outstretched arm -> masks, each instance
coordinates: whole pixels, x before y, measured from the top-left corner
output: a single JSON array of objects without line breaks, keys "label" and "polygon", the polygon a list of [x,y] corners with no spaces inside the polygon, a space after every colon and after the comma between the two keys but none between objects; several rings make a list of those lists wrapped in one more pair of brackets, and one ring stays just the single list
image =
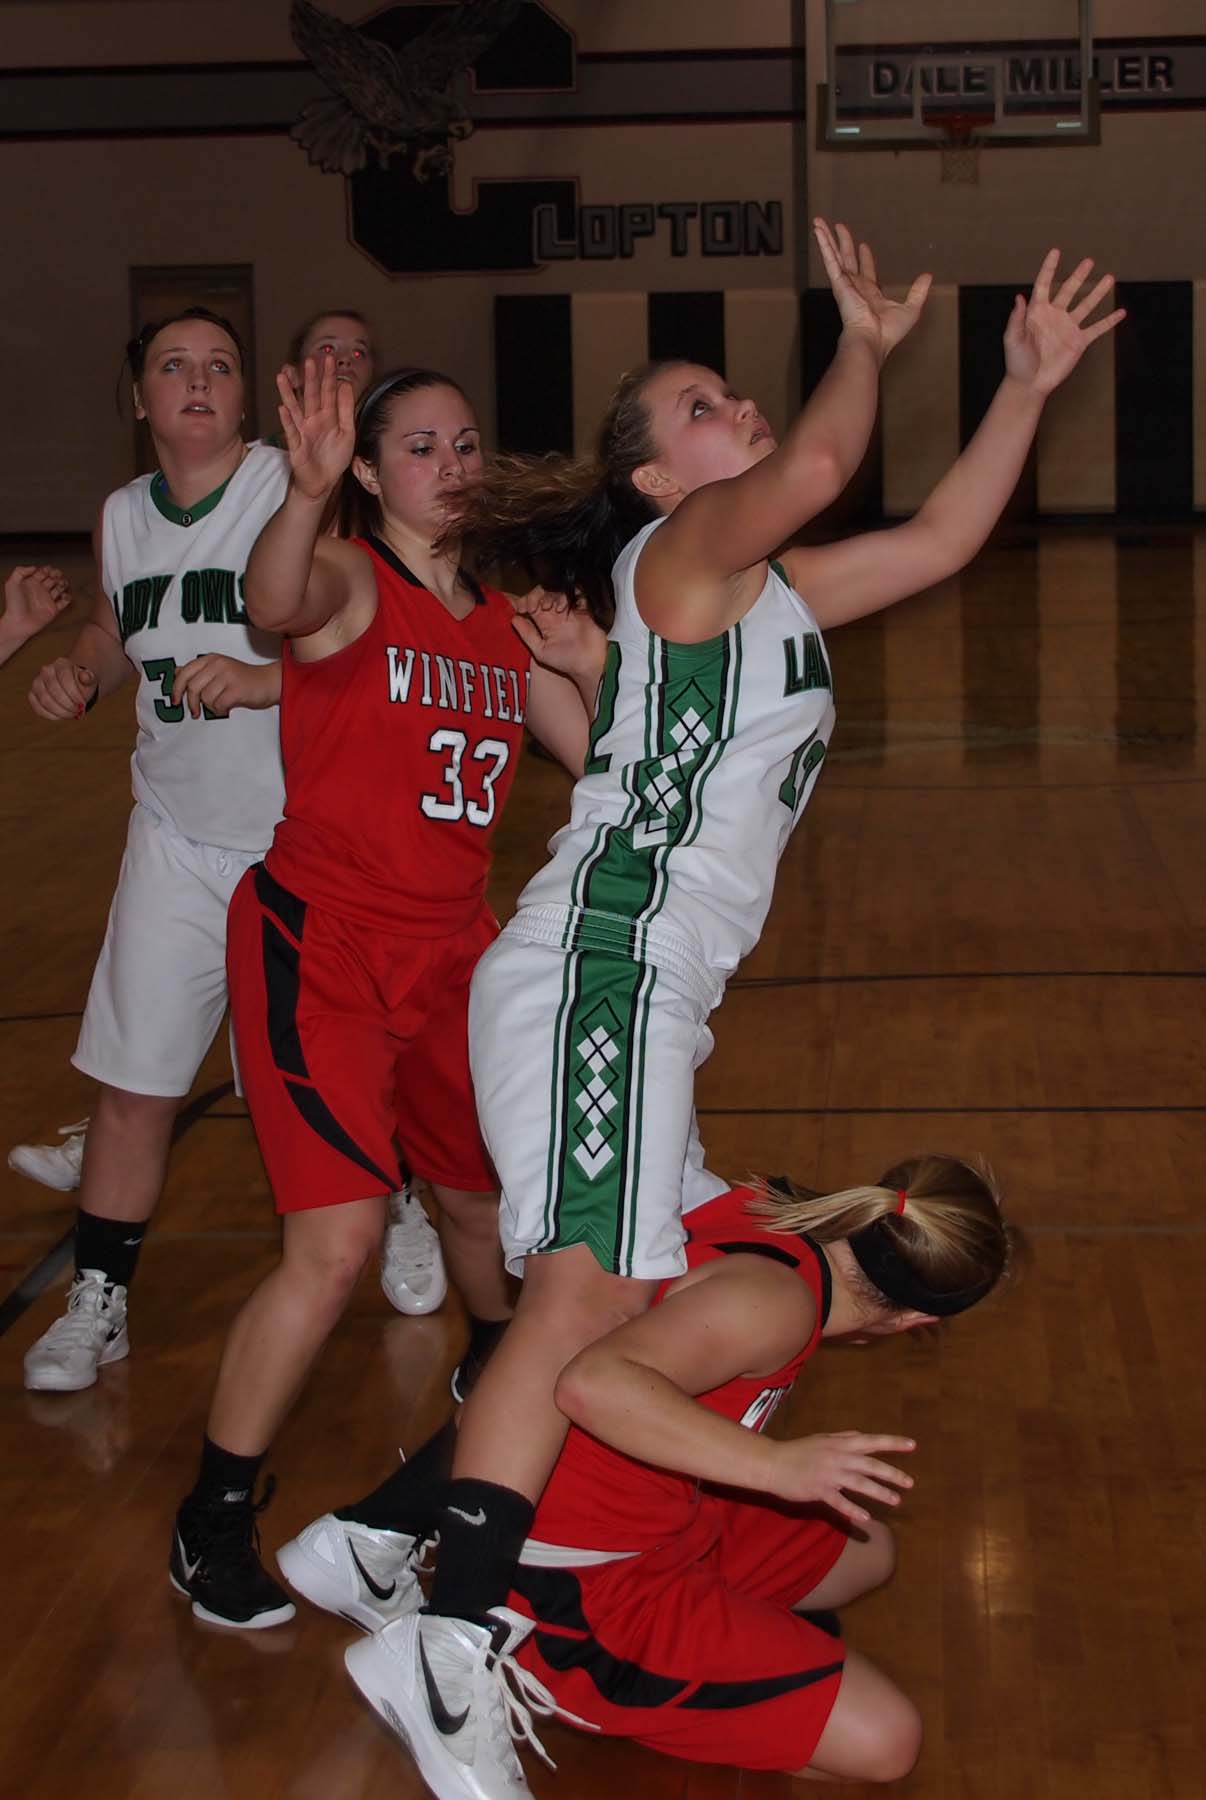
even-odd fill
[{"label": "outstretched arm", "polygon": [[742,474],[698,489],[681,501],[642,559],[641,612],[652,629],[676,642],[702,641],[728,628],[757,598],[764,560],[836,497],[858,468],[875,420],[881,364],[919,318],[932,278],[919,276],[903,303],[892,302],[881,292],[872,251],[865,243],[857,247],[844,224],[833,233],[818,219],[813,227],[842,319],[842,333],[833,364],[777,449]]},{"label": "outstretched arm", "polygon": [[1073,304],[1094,265],[1083,260],[1052,297],[1060,252],[1053,250],[1043,262],[1028,302],[1018,295],[1005,334],[1006,374],[977,432],[914,518],[899,527],[860,535],[832,545],[790,550],[782,558],[792,582],[824,628],[836,626],[885,607],[956,572],[974,558],[996,524],[1021,474],[1047,398],[1071,373],[1090,344],[1112,330],[1126,315],[1121,309],[1091,323],[1091,317],[1112,288],[1113,276],[1103,276],[1080,302]]},{"label": "outstretched arm", "polygon": [[774,1373],[807,1343],[816,1322],[815,1300],[796,1274],[761,1258],[736,1254],[685,1282],[662,1303],[581,1352],[560,1375],[556,1391],[557,1406],[574,1423],[629,1456],[680,1474],[794,1500],[823,1502],[857,1523],[869,1516],[845,1491],[895,1504],[911,1479],[877,1458],[882,1453],[911,1451],[912,1440],[850,1433],[812,1436],[784,1443],[767,1438],[698,1403],[697,1397],[737,1377]]},{"label": "outstretched arm", "polygon": [[328,502],[352,457],[354,446],[354,396],[349,384],[337,381],[333,359],[326,357],[320,378],[315,360],[306,358],[301,395],[296,394],[286,369],[278,373],[279,412],[291,467],[291,479],[285,501],[263,529],[249,557],[245,580],[245,605],[249,618],[260,628],[290,636],[307,636],[322,629],[343,609],[351,595],[359,556],[353,548],[321,535]]}]

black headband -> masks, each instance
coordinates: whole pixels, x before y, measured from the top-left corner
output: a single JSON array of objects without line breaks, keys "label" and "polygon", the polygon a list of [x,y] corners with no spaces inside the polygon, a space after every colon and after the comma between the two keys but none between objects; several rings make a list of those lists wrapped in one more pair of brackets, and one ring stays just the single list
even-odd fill
[{"label": "black headband", "polygon": [[897,1306],[940,1317],[952,1316],[968,1308],[988,1293],[996,1281],[990,1278],[962,1290],[946,1293],[931,1291],[902,1256],[885,1219],[880,1219],[849,1237],[849,1245],[862,1271],[878,1292]]}]

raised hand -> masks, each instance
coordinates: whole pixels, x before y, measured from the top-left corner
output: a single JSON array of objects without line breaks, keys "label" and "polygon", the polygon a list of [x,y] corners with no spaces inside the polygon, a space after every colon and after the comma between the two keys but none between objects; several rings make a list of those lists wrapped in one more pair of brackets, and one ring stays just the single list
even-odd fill
[{"label": "raised hand", "polygon": [[913,1478],[878,1458],[884,1453],[905,1454],[915,1449],[915,1441],[895,1436],[871,1435],[850,1431],[835,1434],[817,1435],[778,1443],[776,1477],[771,1491],[790,1502],[824,1504],[854,1524],[865,1523],[871,1515],[848,1496],[853,1493],[892,1505],[898,1505],[901,1497],[897,1489],[910,1490]]},{"label": "raised hand", "polygon": [[279,663],[251,664],[217,653],[199,655],[177,669],[172,690],[172,703],[178,705],[185,701],[193,718],[200,719],[203,707],[219,718],[225,718],[234,708],[263,709],[279,703],[281,687],[281,667]]},{"label": "raised hand", "polygon": [[549,669],[578,681],[587,678],[599,679],[606,654],[607,637],[583,606],[571,606],[563,594],[536,588],[513,602],[517,611],[512,625],[535,659]]},{"label": "raised hand", "polygon": [[885,297],[880,286],[873,253],[865,242],[856,247],[849,229],[839,222],[833,229],[820,218],[814,220],[814,233],[845,330],[863,332],[873,341],[881,362],[918,322],[932,283],[932,275],[922,274],[914,280],[903,303]]},{"label": "raised hand", "polygon": [[3,620],[7,635],[25,640],[49,623],[71,603],[71,591],[66,576],[57,567],[24,565],[14,569],[5,581]]},{"label": "raised hand", "polygon": [[326,498],[352,461],[355,439],[355,395],[350,383],[337,381],[334,357],[323,358],[321,372],[313,357],[304,360],[300,397],[292,384],[296,372],[287,366],[277,374],[277,387],[282,401],[278,409],[295,486],[310,499]]},{"label": "raised hand", "polygon": [[28,698],[32,709],[38,716],[51,721],[82,717],[89,702],[97,692],[97,677],[91,669],[73,663],[67,658],[58,658],[43,667],[33,681]]},{"label": "raised hand", "polygon": [[1042,395],[1049,394],[1068,377],[1089,345],[1115,328],[1126,316],[1125,309],[1118,309],[1090,324],[1090,317],[1113,288],[1113,275],[1102,276],[1079,302],[1073,303],[1095,267],[1091,258],[1082,260],[1052,296],[1060,258],[1059,249],[1052,249],[1044,259],[1028,301],[1021,293],[1016,297],[1004,338],[1007,375]]}]

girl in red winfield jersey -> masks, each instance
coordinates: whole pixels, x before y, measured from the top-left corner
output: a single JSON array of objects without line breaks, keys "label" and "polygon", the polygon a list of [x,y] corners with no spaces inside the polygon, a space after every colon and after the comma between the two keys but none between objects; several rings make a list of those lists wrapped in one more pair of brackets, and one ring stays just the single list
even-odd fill
[{"label": "girl in red winfield jersey", "polygon": [[[911,1437],[848,1431],[770,1438],[764,1428],[824,1341],[873,1341],[965,1312],[992,1291],[1007,1272],[1014,1240],[987,1169],[933,1153],[901,1161],[872,1184],[819,1195],[780,1179],[719,1194],[687,1214],[686,1273],[661,1283],[649,1311],[583,1350],[561,1374],[556,1399],[572,1425],[522,1551],[507,1605],[495,1614],[491,1653],[508,1689],[512,1735],[540,1751],[532,1720],[554,1712],[604,1735],[630,1738],[671,1757],[836,1781],[892,1781],[907,1775],[918,1754],[922,1725],[914,1702],[884,1673],[846,1644],[835,1610],[890,1579],[896,1558],[891,1530],[868,1507],[899,1505],[914,1481],[891,1460],[916,1448]],[[354,1682],[389,1725],[401,1731],[398,1698],[414,1681],[411,1646],[420,1600],[408,1538],[353,1526],[357,1541],[377,1539],[377,1592],[395,1582],[399,1597],[383,1602],[332,1561],[324,1590],[300,1584],[316,1603],[362,1624],[369,1634],[345,1653]],[[464,1782],[464,1793],[510,1800],[526,1786],[514,1750],[502,1745],[495,1784]],[[406,1530],[424,1535],[440,1524],[443,1489],[409,1488]],[[429,1698],[445,1692],[446,1665],[433,1653],[421,1664]],[[424,1741],[404,1738],[427,1775]]]},{"label": "girl in red winfield jersey", "polygon": [[[584,614],[549,608],[518,620],[511,602],[461,569],[455,543],[435,549],[451,495],[481,471],[480,439],[472,406],[454,380],[425,369],[396,370],[366,396],[353,420],[354,395],[327,358],[321,372],[307,359],[300,397],[285,374],[277,381],[292,475],[286,501],[264,530],[248,564],[245,605],[257,624],[285,635],[281,742],[286,772],[285,814],[268,853],[236,890],[228,922],[232,1010],[242,1078],[284,1230],[281,1259],[236,1317],[224,1351],[197,1482],[177,1514],[170,1573],[200,1618],[254,1629],[287,1620],[294,1608],[257,1556],[252,1491],[265,1452],[382,1234],[387,1196],[401,1185],[400,1157],[432,1186],[440,1211],[446,1260],[472,1314],[501,1321],[509,1310],[497,1234],[495,1179],[477,1129],[466,1047],[469,976],[498,929],[485,901],[492,832],[512,782],[526,724],[575,773],[580,774],[605,640]],[[360,527],[351,541],[320,535],[323,514],[350,463]],[[533,661],[532,647],[567,673]]]}]

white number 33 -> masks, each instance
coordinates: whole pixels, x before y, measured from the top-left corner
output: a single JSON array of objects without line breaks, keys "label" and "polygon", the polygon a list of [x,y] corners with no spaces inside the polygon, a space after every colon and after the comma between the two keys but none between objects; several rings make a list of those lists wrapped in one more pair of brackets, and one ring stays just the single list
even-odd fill
[{"label": "white number 33", "polygon": [[482,769],[480,798],[466,797],[461,770],[469,741],[462,731],[442,727],[434,732],[429,741],[429,750],[449,758],[441,772],[447,795],[424,793],[420,799],[420,807],[425,817],[441,820],[458,820],[463,817],[472,825],[483,828],[492,823],[496,809],[494,788],[508,761],[510,748],[506,742],[493,738],[484,738],[475,745],[471,753],[471,762],[490,767]]}]

